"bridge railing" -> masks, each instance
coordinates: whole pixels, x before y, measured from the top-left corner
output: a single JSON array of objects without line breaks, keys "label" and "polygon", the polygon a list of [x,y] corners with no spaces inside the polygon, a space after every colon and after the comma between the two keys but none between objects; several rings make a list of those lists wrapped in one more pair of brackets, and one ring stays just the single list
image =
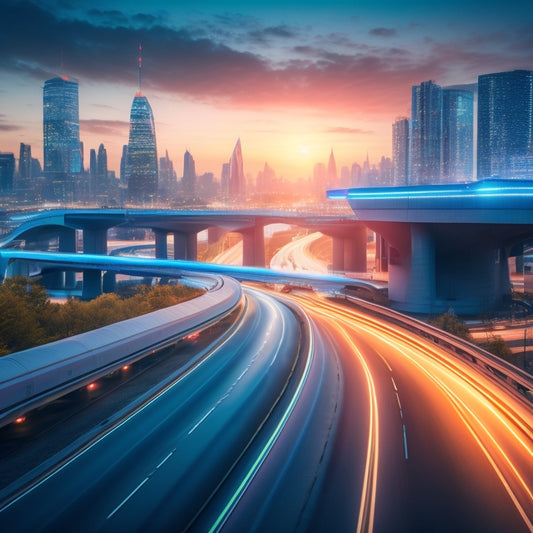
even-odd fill
[{"label": "bridge railing", "polygon": [[95,380],[177,341],[191,333],[206,328],[229,314],[242,303],[242,286],[234,279],[223,276],[213,276],[218,281],[207,292],[200,296],[173,306],[40,346],[0,357],[0,428],[27,412],[88,384]]},{"label": "bridge railing", "polygon": [[474,367],[492,380],[496,381],[510,391],[533,404],[533,376],[489,352],[469,342],[421,321],[387,308],[346,295],[342,295],[344,299],[354,304],[370,314],[384,318],[388,321],[405,329],[432,341]]}]

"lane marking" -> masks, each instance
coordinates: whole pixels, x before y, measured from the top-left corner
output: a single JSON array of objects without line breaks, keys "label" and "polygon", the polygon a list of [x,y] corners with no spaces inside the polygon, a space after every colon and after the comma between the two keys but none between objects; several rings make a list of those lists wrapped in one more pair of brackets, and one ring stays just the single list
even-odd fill
[{"label": "lane marking", "polygon": [[149,478],[150,477],[146,477],[125,499],[108,515],[106,519],[110,519],[131,497],[145,484],[148,482]]},{"label": "lane marking", "polygon": [[402,424],[403,428],[403,439],[404,443],[405,459],[408,460],[408,450],[407,443],[406,428],[405,424]]}]

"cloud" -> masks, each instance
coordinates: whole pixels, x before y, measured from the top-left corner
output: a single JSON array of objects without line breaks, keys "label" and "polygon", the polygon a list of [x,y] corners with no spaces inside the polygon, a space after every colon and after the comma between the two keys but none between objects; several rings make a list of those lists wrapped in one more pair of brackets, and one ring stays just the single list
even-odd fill
[{"label": "cloud", "polygon": [[353,135],[351,134],[362,135],[370,135],[375,133],[371,130],[365,130],[357,128],[341,127],[331,127],[326,130],[326,133],[333,133],[346,134]]},{"label": "cloud", "polygon": [[369,34],[375,36],[381,37],[385,37],[387,38],[396,36],[397,34],[396,30],[392,28],[388,28],[380,27],[378,28],[374,28],[369,31]]},{"label": "cloud", "polygon": [[[522,68],[531,68],[531,62],[524,64],[527,50],[510,49],[519,46],[510,29],[499,37],[498,46],[482,46],[483,34],[469,35],[450,43],[428,39],[415,49],[399,46],[393,48],[374,46],[344,34],[308,35],[288,25],[263,25],[256,18],[230,13],[211,18],[211,26],[176,28],[164,23],[164,17],[143,14],[127,15],[115,11],[91,10],[82,18],[69,11],[69,18],[58,17],[57,11],[47,10],[28,0],[5,4],[0,22],[0,70],[28,75],[40,82],[56,74],[62,61],[65,73],[80,79],[80,83],[103,82],[130,85],[134,90],[137,79],[137,48],[140,40],[143,45],[143,89],[148,96],[158,92],[176,94],[183,98],[226,107],[261,109],[290,107],[303,109],[386,115],[395,116],[409,105],[411,86],[429,78],[441,84],[474,82],[478,73],[498,71],[502,66],[522,62]],[[276,42],[291,46],[269,58],[268,51]],[[379,27],[370,31],[375,35],[391,37],[394,29]],[[270,45],[253,52],[260,40]]]},{"label": "cloud", "polygon": [[129,121],[109,120],[89,119],[87,120],[80,120],[80,129],[82,129],[84,133],[98,134],[111,136],[119,134],[119,135],[123,135],[129,130]]},{"label": "cloud", "polygon": [[6,122],[5,117],[5,115],[0,114],[0,131],[7,132],[18,131],[22,129],[19,125]]}]

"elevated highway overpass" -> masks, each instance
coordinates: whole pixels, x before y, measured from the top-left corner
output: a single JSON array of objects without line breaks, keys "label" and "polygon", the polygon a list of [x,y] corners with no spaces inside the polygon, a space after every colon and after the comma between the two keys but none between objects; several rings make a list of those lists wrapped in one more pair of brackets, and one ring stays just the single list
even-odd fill
[{"label": "elevated highway overpass", "polygon": [[[253,267],[265,267],[264,227],[269,224],[282,223],[304,227],[331,236],[333,240],[333,255],[332,266],[334,271],[366,272],[367,266],[366,257],[367,227],[354,216],[327,214],[315,214],[266,210],[192,210],[186,211],[134,209],[59,209],[13,216],[7,223],[8,227],[0,242],[0,248],[8,248],[23,244],[24,250],[47,251],[51,240],[58,241],[58,251],[64,253],[74,253],[78,251],[76,232],[81,232],[83,254],[108,254],[107,243],[107,233],[110,228],[144,228],[152,230],[155,235],[156,258],[164,259],[168,257],[167,236],[172,233],[174,242],[173,259],[197,261],[197,234],[207,229],[209,238],[215,240],[223,233],[228,231],[241,233],[243,237],[243,265]],[[84,296],[90,298],[102,292],[102,272],[92,269],[84,271]],[[74,288],[75,282],[74,273],[57,272],[48,276],[47,285],[51,288]]]},{"label": "elevated highway overpass", "polygon": [[387,188],[349,189],[328,191],[328,198],[347,200],[359,220],[384,238],[388,246],[389,297],[394,307],[403,311],[421,313],[440,313],[451,309],[458,314],[474,314],[491,310],[511,299],[508,257],[522,254],[523,244],[533,238],[533,181],[489,179],[471,183]]}]

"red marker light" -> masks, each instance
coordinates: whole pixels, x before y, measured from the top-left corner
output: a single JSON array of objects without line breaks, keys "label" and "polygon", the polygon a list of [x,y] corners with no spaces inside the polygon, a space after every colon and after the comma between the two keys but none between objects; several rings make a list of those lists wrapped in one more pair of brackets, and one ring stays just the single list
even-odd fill
[{"label": "red marker light", "polygon": [[96,389],[97,388],[97,384],[93,382],[88,385],[87,386],[87,390],[91,391]]},{"label": "red marker light", "polygon": [[122,365],[122,370],[125,371],[129,370],[130,366],[128,365],[124,365],[123,367]]},{"label": "red marker light", "polygon": [[15,424],[20,424],[24,422],[25,422],[26,418],[25,416],[18,416],[14,421]]}]

